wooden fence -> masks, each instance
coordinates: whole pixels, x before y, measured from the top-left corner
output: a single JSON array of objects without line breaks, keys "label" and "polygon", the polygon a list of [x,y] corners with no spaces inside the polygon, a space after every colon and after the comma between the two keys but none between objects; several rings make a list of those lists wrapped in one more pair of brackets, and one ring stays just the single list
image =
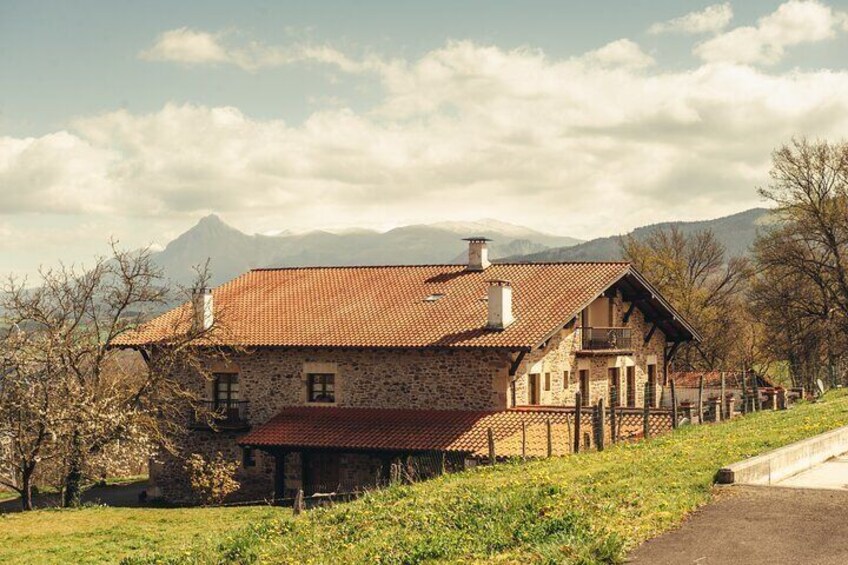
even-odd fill
[{"label": "wooden fence", "polygon": [[672,410],[647,406],[640,408],[613,406],[605,406],[603,400],[592,406],[583,407],[579,394],[574,406],[564,407],[546,407],[523,413],[519,422],[508,428],[488,428],[485,448],[476,453],[489,463],[513,457],[535,458],[565,455],[585,450],[603,449],[612,443],[659,435],[671,431],[674,427]]}]

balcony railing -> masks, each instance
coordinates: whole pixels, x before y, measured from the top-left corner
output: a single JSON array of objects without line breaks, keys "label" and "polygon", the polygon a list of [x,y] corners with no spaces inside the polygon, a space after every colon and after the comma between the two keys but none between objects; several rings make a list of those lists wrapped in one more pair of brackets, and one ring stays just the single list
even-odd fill
[{"label": "balcony railing", "polygon": [[585,327],[581,329],[582,335],[582,348],[585,350],[626,350],[632,348],[631,328],[613,327]]},{"label": "balcony railing", "polygon": [[191,424],[194,429],[242,430],[249,428],[249,401],[227,400],[218,401],[204,400],[200,402],[199,409],[193,418]]}]

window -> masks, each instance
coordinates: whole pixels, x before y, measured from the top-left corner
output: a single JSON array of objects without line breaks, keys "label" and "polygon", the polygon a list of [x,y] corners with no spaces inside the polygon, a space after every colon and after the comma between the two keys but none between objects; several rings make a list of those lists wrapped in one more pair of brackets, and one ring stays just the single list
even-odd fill
[{"label": "window", "polygon": [[529,374],[528,377],[528,404],[532,404],[535,405],[540,404],[540,392],[539,388],[540,384],[540,374]]},{"label": "window", "polygon": [[551,373],[547,372],[549,373],[545,373],[544,389],[547,393],[551,391]]},{"label": "window", "polygon": [[648,364],[647,367],[647,381],[649,389],[648,394],[649,396],[647,400],[649,407],[656,407],[656,386],[657,382],[656,377],[656,364]]},{"label": "window", "polygon": [[629,366],[626,368],[627,398],[627,407],[636,407],[636,387],[635,366]]},{"label": "window", "polygon": [[620,406],[621,392],[620,372],[619,368],[608,368],[608,379],[610,399],[610,406]]},{"label": "window", "polygon": [[236,407],[239,399],[239,388],[238,375],[234,373],[214,373],[213,392],[213,402],[214,408],[231,408]]},{"label": "window", "polygon": [[308,402],[321,403],[335,403],[335,374],[320,373],[318,374],[307,374],[307,381],[308,386],[307,395]]},{"label": "window", "polygon": [[243,467],[247,468],[256,466],[255,453],[252,448],[246,447],[243,448],[242,459]]},{"label": "window", "polygon": [[566,389],[570,387],[570,371],[567,370],[563,372],[563,387]]},{"label": "window", "polygon": [[580,388],[581,395],[583,404],[586,405],[590,404],[589,377],[589,371],[586,369],[579,370]]}]

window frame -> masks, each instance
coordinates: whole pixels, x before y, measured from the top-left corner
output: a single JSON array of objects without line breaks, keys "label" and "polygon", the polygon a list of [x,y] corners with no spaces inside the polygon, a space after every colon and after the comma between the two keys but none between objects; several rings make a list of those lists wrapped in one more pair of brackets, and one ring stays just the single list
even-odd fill
[{"label": "window frame", "polygon": [[254,450],[250,447],[242,447],[242,467],[246,468],[256,467],[256,455]]},{"label": "window frame", "polygon": [[231,372],[219,372],[213,373],[212,394],[212,404],[215,409],[224,408],[232,408],[240,402],[240,389],[239,374]]},{"label": "window frame", "polygon": [[[336,404],[337,382],[337,374],[328,372],[315,372],[306,374],[306,401],[310,404]],[[316,383],[315,379],[320,379],[321,383]]]}]

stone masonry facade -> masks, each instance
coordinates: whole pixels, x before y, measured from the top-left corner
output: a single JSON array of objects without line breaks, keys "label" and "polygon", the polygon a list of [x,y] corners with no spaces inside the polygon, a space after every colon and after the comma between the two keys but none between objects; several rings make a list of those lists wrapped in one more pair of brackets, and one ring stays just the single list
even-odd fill
[{"label": "stone masonry facade", "polygon": [[[517,353],[484,349],[448,350],[258,348],[233,357],[228,364],[210,367],[215,372],[238,374],[240,400],[249,401],[249,422],[253,427],[267,422],[284,407],[307,405],[306,378],[307,373],[330,373],[335,375],[335,406],[346,407],[469,410],[500,410],[512,406],[511,381],[515,382],[516,405],[529,404],[528,381],[532,375],[539,375],[541,405],[572,405],[579,386],[579,369],[589,369],[590,396],[584,403],[595,404],[601,398],[609,402],[608,368],[620,367],[621,382],[626,383],[626,366],[635,367],[637,407],[642,405],[648,365],[655,365],[658,391],[662,383],[665,337],[659,329],[644,343],[650,327],[639,310],[635,308],[627,325],[632,331],[632,354],[608,353],[590,356],[581,351],[580,318],[553,336],[543,348],[527,353],[512,378],[508,373]],[[192,430],[178,448],[183,457],[196,452],[210,457],[219,452],[228,459],[240,462],[238,477],[241,487],[233,500],[261,500],[274,496],[275,457],[257,450],[247,459],[237,443],[241,434],[222,431]],[[162,452],[151,466],[151,476],[156,489],[153,494],[175,502],[191,502],[189,484],[180,458]],[[385,469],[385,462],[374,454],[338,453],[339,483],[372,485]],[[300,454],[292,451],[286,455],[286,497],[301,487]],[[212,385],[196,374],[185,374],[180,377],[201,396],[212,398]],[[618,326],[628,306],[618,295],[613,299]],[[250,458],[250,466],[243,465]]]},{"label": "stone masonry facade", "polygon": [[[602,398],[609,407],[609,368],[619,368],[621,386],[618,395],[622,405],[627,401],[626,367],[633,367],[635,374],[635,406],[642,406],[644,401],[644,387],[648,380],[648,365],[654,365],[656,373],[655,399],[661,394],[666,338],[661,330],[656,330],[646,344],[643,338],[650,333],[650,326],[640,310],[634,309],[626,325],[631,331],[632,346],[626,354],[607,353],[592,355],[581,351],[581,322],[580,315],[572,326],[562,330],[552,337],[547,347],[534,351],[526,356],[515,376],[516,405],[530,405],[529,380],[538,374],[541,405],[574,406],[576,394],[580,389],[579,371],[585,369],[589,371],[589,398],[583,398],[584,405],[595,404]],[[623,317],[629,306],[618,293],[613,299],[617,325],[624,326]],[[546,385],[549,378],[550,391]]]}]

